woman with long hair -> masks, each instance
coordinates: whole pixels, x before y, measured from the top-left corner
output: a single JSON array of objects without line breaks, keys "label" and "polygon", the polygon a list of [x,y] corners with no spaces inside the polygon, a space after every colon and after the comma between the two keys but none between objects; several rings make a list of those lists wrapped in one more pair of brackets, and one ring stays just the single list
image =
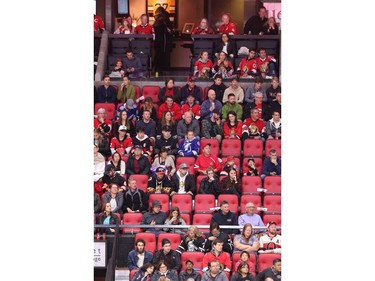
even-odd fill
[{"label": "woman with long hair", "polygon": [[153,99],[150,97],[146,97],[143,103],[140,107],[139,116],[143,116],[143,114],[144,110],[148,110],[150,111],[151,119],[153,119],[156,123],[157,119],[157,114],[154,105]]},{"label": "woman with long hair", "polygon": [[240,177],[237,177],[237,171],[233,168],[231,168],[228,173],[228,176],[222,179],[220,183],[220,194],[234,194],[238,196],[239,202],[241,197],[242,189],[242,182]]},{"label": "woman with long hair", "polygon": [[[111,210],[111,204],[108,202],[109,203],[105,203],[103,207],[103,211],[99,216],[99,224],[109,225],[116,224],[117,220],[118,222],[118,218]],[[115,230],[116,229],[112,228],[104,227],[106,228],[101,228],[100,231],[101,234],[105,233],[108,234],[114,234]]]},{"label": "woman with long hair", "polygon": [[223,127],[224,133],[224,138],[227,139],[241,139],[242,137],[242,122],[237,120],[237,115],[235,111],[229,111],[225,122],[224,123]]},{"label": "woman with long hair", "polygon": [[254,276],[249,271],[250,269],[248,264],[244,262],[243,262],[238,266],[237,270],[232,276],[230,280],[231,281],[254,281],[256,280]]},{"label": "woman with long hair", "polygon": [[164,103],[167,96],[171,96],[176,103],[180,104],[181,96],[179,88],[174,84],[175,82],[174,78],[173,78],[170,77],[165,80],[165,87],[161,88],[159,92],[158,96],[160,103],[160,104]]},{"label": "woman with long hair", "polygon": [[122,160],[120,153],[117,152],[117,151],[112,154],[111,160],[109,160],[107,164],[111,164],[115,169],[115,172],[120,174],[121,175],[125,175],[126,167],[125,161]]},{"label": "woman with long hair", "polygon": [[177,125],[173,118],[172,113],[171,111],[164,111],[162,115],[162,117],[158,122],[156,133],[157,135],[161,135],[162,133],[162,128],[165,126],[170,126],[171,128],[171,134],[172,136],[177,135]]},{"label": "woman with long hair", "polygon": [[121,110],[123,111],[120,111],[118,119],[114,122],[114,129],[113,134],[114,136],[118,136],[118,130],[120,126],[125,126],[127,129],[127,135],[132,137],[131,132],[135,131],[135,127],[133,123],[133,122],[128,119],[128,114],[126,110]]},{"label": "woman with long hair", "polygon": [[212,61],[209,59],[209,55],[208,51],[202,51],[199,58],[194,64],[194,76],[197,77],[206,78],[210,78],[212,75],[211,68],[212,70],[213,65]]},{"label": "woman with long hair", "polygon": [[[186,223],[184,219],[181,216],[179,208],[176,206],[172,208],[168,217],[165,222],[165,225],[186,225]],[[182,235],[186,233],[186,229],[180,228],[164,228],[164,231],[167,232],[182,234]]]},{"label": "woman with long hair", "polygon": [[192,34],[215,34],[215,31],[209,26],[208,19],[206,18],[202,18],[198,26],[193,29]]},{"label": "woman with long hair", "polygon": [[205,252],[204,246],[205,240],[202,236],[202,235],[197,226],[193,225],[191,225],[188,229],[187,234],[181,241],[181,242],[176,251],[177,252],[181,254],[186,251],[189,252]]},{"label": "woman with long hair", "polygon": [[134,274],[131,280],[132,281],[150,281],[153,273],[154,271],[154,265],[151,263],[146,263]]},{"label": "woman with long hair", "polygon": [[230,40],[228,34],[224,33],[221,36],[220,40],[215,45],[215,51],[214,53],[217,58],[219,57],[220,52],[224,52],[230,59],[233,59],[236,54],[236,49],[234,41]]},{"label": "woman with long hair", "polygon": [[255,253],[258,251],[259,247],[259,242],[257,236],[253,234],[253,231],[252,226],[250,223],[246,223],[243,227],[241,234],[239,234],[235,236],[233,242],[234,246],[234,250],[233,253],[235,252],[246,251],[249,253]]},{"label": "woman with long hair", "polygon": [[225,52],[221,51],[218,55],[217,59],[212,68],[212,72],[214,75],[215,78],[217,74],[223,77],[224,78],[228,78],[232,76],[234,69],[232,63],[228,60],[227,55]]},{"label": "woman with long hair", "polygon": [[263,34],[266,35],[277,35],[279,34],[279,30],[278,26],[274,17],[269,17],[263,27]]},{"label": "woman with long hair", "polygon": [[97,151],[105,157],[109,157],[111,154],[110,146],[108,140],[107,142],[107,138],[103,136],[100,129],[98,128],[96,129],[94,129],[94,145],[95,145],[100,149]]}]

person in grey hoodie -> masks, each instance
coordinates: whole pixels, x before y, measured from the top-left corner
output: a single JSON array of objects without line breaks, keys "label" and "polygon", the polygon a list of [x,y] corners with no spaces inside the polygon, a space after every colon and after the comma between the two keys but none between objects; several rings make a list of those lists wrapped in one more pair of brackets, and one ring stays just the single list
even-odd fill
[{"label": "person in grey hoodie", "polygon": [[211,261],[209,264],[209,270],[203,272],[202,276],[201,281],[229,281],[228,278],[224,272],[220,270],[220,264],[216,259],[215,261]]},{"label": "person in grey hoodie", "polygon": [[[159,200],[154,200],[151,207],[149,212],[146,212],[143,216],[140,224],[143,225],[164,225],[164,223],[166,219],[166,213],[161,211],[161,204]],[[163,233],[164,231],[160,228],[148,228],[144,230],[147,232],[152,232],[156,234]]]}]

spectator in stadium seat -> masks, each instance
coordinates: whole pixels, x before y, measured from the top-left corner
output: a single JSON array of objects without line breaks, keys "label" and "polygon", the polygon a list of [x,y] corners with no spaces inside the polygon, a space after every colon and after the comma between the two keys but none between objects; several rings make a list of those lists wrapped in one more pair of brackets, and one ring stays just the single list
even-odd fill
[{"label": "spectator in stadium seat", "polygon": [[238,34],[236,25],[234,22],[230,21],[230,17],[229,14],[225,13],[222,16],[222,24],[219,28],[219,33],[221,34],[225,34],[234,35]]},{"label": "spectator in stadium seat", "polygon": [[202,276],[201,281],[229,281],[228,278],[224,272],[220,270],[220,262],[216,260],[212,261],[208,264],[208,270],[203,272]]},{"label": "spectator in stadium seat", "polygon": [[230,280],[231,281],[241,281],[246,280],[251,281],[255,281],[255,277],[254,276],[250,271],[249,265],[246,263],[241,263],[237,268],[236,272],[233,274]]},{"label": "spectator in stadium seat", "polygon": [[218,59],[222,58],[220,57],[222,51],[226,56],[226,58],[232,62],[233,62],[233,59],[237,51],[236,48],[235,42],[230,39],[227,33],[222,33],[221,36],[220,40],[217,42],[215,42],[215,49],[214,54],[217,60]]},{"label": "spectator in stadium seat", "polygon": [[241,104],[243,103],[244,95],[244,90],[238,85],[238,81],[235,77],[231,79],[231,84],[224,92],[223,98],[222,100],[223,104],[227,102],[229,98],[229,94],[233,93],[235,95],[236,99],[235,98],[236,103],[240,103]]},{"label": "spectator in stadium seat", "polygon": [[272,267],[268,268],[267,268],[261,272],[260,271],[256,277],[256,281],[280,281],[281,279],[281,259],[277,258],[273,260],[273,264]]},{"label": "spectator in stadium seat", "polygon": [[162,147],[159,152],[158,155],[158,157],[155,157],[154,161],[151,166],[151,170],[155,172],[158,167],[163,167],[166,171],[166,173],[169,178],[173,176],[175,174],[176,170],[174,159],[173,157],[168,155],[168,149],[164,147]]},{"label": "spectator in stadium seat", "polygon": [[102,208],[101,200],[99,194],[95,192],[94,193],[94,213],[96,214],[100,213],[100,212]]},{"label": "spectator in stadium seat", "polygon": [[139,113],[137,104],[135,103],[133,99],[128,99],[124,104],[119,106],[116,113],[117,114],[123,110],[124,110],[128,113],[127,114],[129,121],[135,122],[139,117]]},{"label": "spectator in stadium seat", "polygon": [[181,269],[181,265],[180,256],[176,251],[171,249],[171,244],[169,239],[164,238],[162,241],[162,249],[161,249],[154,254],[153,259],[153,264],[160,264],[160,262],[165,262],[165,264],[167,264],[169,269],[173,271],[173,270],[178,271]]},{"label": "spectator in stadium seat", "polygon": [[178,274],[178,270],[175,269],[170,266],[167,260],[161,260],[157,263],[156,264],[156,270],[153,275],[151,279],[151,281],[179,281]]},{"label": "spectator in stadium seat", "polygon": [[112,155],[114,153],[120,148],[125,150],[125,152],[124,154],[128,155],[130,152],[132,148],[132,141],[131,137],[127,135],[127,130],[126,126],[121,125],[118,129],[118,135],[112,138],[111,141],[110,147]]},{"label": "spectator in stadium seat", "polygon": [[105,159],[103,155],[99,153],[99,149],[97,145],[94,145],[94,182],[96,182],[100,180],[103,177],[105,169]]},{"label": "spectator in stadium seat", "polygon": [[129,99],[136,100],[136,92],[134,86],[132,85],[131,84],[129,79],[128,76],[124,76],[123,79],[123,81],[120,86],[117,93],[117,101],[120,103],[124,103]]},{"label": "spectator in stadium seat", "polygon": [[[235,265],[234,270],[236,270],[237,271],[239,266],[244,263],[248,265],[249,269],[249,272],[254,276],[256,276],[256,272],[254,263],[250,261],[250,254],[246,251],[242,251],[240,255],[240,258]],[[255,278],[254,279],[255,281]]]},{"label": "spectator in stadium seat", "polygon": [[211,60],[209,58],[209,53],[206,51],[201,51],[200,55],[198,60],[194,62],[194,77],[201,78],[210,78],[212,75],[211,70],[213,66],[213,64]]},{"label": "spectator in stadium seat", "polygon": [[126,109],[125,111],[124,109],[119,112],[119,116],[115,122],[114,123],[113,135],[116,136],[118,136],[119,132],[118,131],[120,126],[125,126],[127,131],[127,135],[131,137],[133,137],[132,133],[133,134],[135,135],[135,127],[133,123],[128,119],[128,115]]},{"label": "spectator in stadium seat", "polygon": [[246,224],[250,224],[253,226],[264,226],[264,224],[260,216],[256,213],[255,212],[255,206],[253,202],[248,202],[247,204],[246,202],[245,208],[246,212],[238,217],[238,225],[243,226]]},{"label": "spectator in stadium seat", "polygon": [[216,108],[212,111],[212,114],[210,118],[211,119],[206,119],[202,120],[202,138],[216,138],[219,142],[220,145],[222,139],[223,133],[223,128],[220,111]]},{"label": "spectator in stadium seat", "polygon": [[194,175],[188,173],[188,167],[186,163],[181,163],[177,172],[173,175],[171,179],[173,183],[172,187],[172,191],[170,195],[172,196],[176,194],[190,194],[194,199],[196,192],[196,184]]},{"label": "spectator in stadium seat", "polygon": [[[140,107],[139,114],[141,116],[143,116],[143,112],[146,110],[150,111],[151,120],[152,118],[156,123],[158,119],[157,117],[157,113],[155,108],[154,105],[153,99],[150,97],[146,97]],[[143,96],[139,98],[140,100]]]},{"label": "spectator in stadium seat", "polygon": [[227,177],[223,178],[220,182],[219,189],[220,194],[233,194],[237,195],[240,204],[240,200],[242,192],[242,183],[241,178],[237,177],[237,172],[236,170],[232,168],[229,172]]},{"label": "spectator in stadium seat", "polygon": [[242,137],[242,121],[237,120],[237,113],[233,111],[229,111],[226,119],[223,126],[224,134],[224,138],[227,139],[241,139]]},{"label": "spectator in stadium seat", "polygon": [[262,78],[268,79],[272,79],[272,76],[276,76],[276,59],[272,56],[266,54],[266,49],[264,48],[260,48],[258,54],[259,52],[259,55],[256,59],[257,64],[257,68],[258,74],[262,76]]},{"label": "spectator in stadium seat", "polygon": [[195,99],[195,103],[200,104],[201,102],[201,95],[199,87],[195,85],[196,78],[192,75],[187,78],[187,84],[181,87],[181,100],[180,104],[182,105],[185,103],[189,93],[191,93],[194,95]]},{"label": "spectator in stadium seat", "polygon": [[180,255],[184,252],[200,252],[204,253],[204,244],[205,240],[202,236],[202,234],[199,230],[197,226],[193,225],[192,225],[188,228],[187,233],[188,234],[184,236],[180,243],[180,244],[176,250]]},{"label": "spectator in stadium seat", "polygon": [[161,118],[157,123],[157,128],[156,132],[157,136],[162,134],[162,129],[167,126],[170,128],[171,134],[175,138],[177,138],[177,123],[173,118],[171,111],[167,111],[164,111]]},{"label": "spectator in stadium seat", "polygon": [[234,246],[234,252],[246,251],[249,253],[255,253],[257,252],[259,248],[259,244],[258,239],[256,235],[253,235],[252,226],[251,224],[247,223],[243,226],[243,228],[241,234],[236,235],[233,240]]},{"label": "spectator in stadium seat", "polygon": [[97,110],[97,114],[94,118],[94,129],[100,129],[101,134],[106,137],[110,137],[111,132],[112,124],[111,120],[107,119],[106,116],[106,111],[104,108],[100,108]]},{"label": "spectator in stadium seat", "polygon": [[267,98],[265,90],[262,87],[263,82],[263,78],[260,76],[259,76],[255,78],[254,86],[252,87],[248,87],[245,93],[245,98],[244,100],[246,104],[251,103],[253,103],[255,99],[255,94],[259,92],[260,92],[263,94],[262,99],[263,102],[267,102]]},{"label": "spectator in stadium seat", "polygon": [[119,152],[114,152],[112,155],[112,159],[107,162],[107,164],[109,164],[113,166],[115,170],[115,173],[117,173],[121,175],[125,175],[126,168],[126,164],[125,161],[123,161]]},{"label": "spectator in stadium seat", "polygon": [[235,163],[235,159],[233,155],[229,155],[226,160],[226,161],[223,166],[223,170],[221,171],[220,176],[225,175],[223,176],[228,176],[230,171],[230,170],[234,169],[238,174],[239,168]]},{"label": "spectator in stadium seat", "polygon": [[280,114],[280,119],[281,117],[281,104],[282,96],[281,92],[278,92],[276,95],[276,96],[275,100],[271,101],[269,109],[270,112],[278,111]]},{"label": "spectator in stadium seat", "polygon": [[131,22],[130,24],[126,18],[123,18],[121,21],[121,23],[118,28],[114,31],[114,34],[132,34],[132,29]]},{"label": "spectator in stadium seat", "polygon": [[94,31],[101,31],[105,30],[104,23],[103,19],[98,15],[94,15]]},{"label": "spectator in stadium seat", "polygon": [[[108,202],[103,204],[103,211],[99,216],[99,224],[109,225],[113,224],[115,225],[118,221],[118,217],[114,213],[112,210],[111,204]],[[114,228],[104,227],[99,229],[101,234],[107,233],[105,234],[113,234],[115,233],[115,229]]]},{"label": "spectator in stadium seat", "polygon": [[219,181],[218,177],[215,173],[212,167],[208,167],[206,171],[206,177],[202,179],[201,183],[200,184],[199,194],[212,194],[216,197],[214,198],[217,199],[219,194],[220,194],[219,187]]},{"label": "spectator in stadium seat", "polygon": [[187,157],[192,157],[196,158],[199,152],[200,146],[199,139],[195,136],[194,131],[189,129],[186,133],[185,138],[180,142],[178,152],[178,156]]},{"label": "spectator in stadium seat", "polygon": [[[219,225],[224,226],[237,226],[238,224],[237,215],[233,212],[230,211],[229,207],[229,203],[225,200],[224,200],[220,202],[220,210],[219,210],[212,216],[211,223],[216,221]],[[223,232],[227,234],[235,234],[239,233],[239,229],[230,229],[227,228],[223,229]]]},{"label": "spectator in stadium seat", "polygon": [[205,252],[210,252],[213,248],[213,242],[218,239],[222,241],[223,241],[223,250],[231,255],[232,253],[233,247],[233,243],[229,235],[221,231],[219,224],[217,222],[213,221],[210,225],[210,231],[208,235],[206,235],[205,244],[204,243]]},{"label": "spectator in stadium seat", "polygon": [[[260,118],[259,117],[259,109],[257,108],[252,108],[250,111],[250,117],[245,119],[243,123],[242,130],[242,138],[243,140],[250,139],[259,139],[264,138],[265,126],[265,125],[264,121]],[[259,99],[260,101],[260,96]],[[247,116],[249,115],[244,115]]]},{"label": "spectator in stadium seat", "polygon": [[134,145],[134,155],[131,155],[128,159],[126,167],[126,173],[127,177],[134,174],[144,174],[148,175],[150,170],[151,165],[147,157],[143,155],[142,154],[142,146],[138,145]]},{"label": "spectator in stadium seat", "polygon": [[160,166],[155,170],[155,174],[151,176],[150,177],[148,181],[147,193],[148,195],[153,194],[166,194],[170,195],[171,190],[173,184],[169,178],[166,174],[166,172],[167,172],[165,168],[161,166]]},{"label": "spectator in stadium seat", "polygon": [[209,268],[209,263],[216,260],[220,263],[221,268],[223,271],[230,272],[232,263],[231,264],[231,259],[230,255],[226,252],[223,251],[223,246],[224,242],[223,241],[219,239],[215,239],[212,244],[213,246],[212,250],[204,255],[202,263],[203,269],[203,271],[207,271]]},{"label": "spectator in stadium seat", "polygon": [[236,98],[234,94],[232,93],[231,92],[228,96],[228,99],[226,103],[222,108],[222,117],[223,123],[225,120],[229,112],[235,112],[238,120],[242,121],[242,116],[243,112],[242,107],[239,103],[236,102]]},{"label": "spectator in stadium seat", "polygon": [[135,56],[132,50],[127,50],[126,52],[126,56],[124,59],[124,66],[126,70],[125,76],[126,75],[130,77],[128,78],[141,78],[144,76],[142,72],[142,65],[141,61],[139,57]]},{"label": "spectator in stadium seat", "polygon": [[281,254],[281,235],[278,234],[276,228],[277,224],[275,222],[271,221],[267,224],[267,233],[261,236],[259,240],[260,245],[258,253],[262,254],[265,253],[272,253]]},{"label": "spectator in stadium seat", "polygon": [[246,173],[244,173],[244,176],[258,176],[259,174],[259,173],[256,167],[255,166],[255,160],[253,158],[249,158],[248,161],[247,166],[248,164],[249,171]]},{"label": "spectator in stadium seat", "polygon": [[104,194],[103,201],[106,205],[106,203],[110,203],[112,213],[120,213],[122,216],[123,212],[123,195],[122,191],[120,194],[118,185],[116,183],[112,183],[108,186],[110,186],[110,191],[109,191]]},{"label": "spectator in stadium seat", "polygon": [[280,92],[281,94],[281,88],[278,77],[273,75],[271,85],[266,91],[267,102],[270,104],[272,101],[276,99],[276,94]]},{"label": "spectator in stadium seat", "polygon": [[267,20],[267,21],[263,27],[263,34],[266,35],[277,35],[279,34],[279,30],[278,26],[274,17],[269,17]]},{"label": "spectator in stadium seat", "polygon": [[156,141],[155,148],[154,153],[155,151],[155,157],[156,157],[163,147],[168,150],[167,151],[167,155],[171,156],[174,160],[178,152],[177,136],[175,134],[172,138],[171,130],[172,132],[172,127],[168,125],[164,125],[162,130],[162,134],[161,136],[157,136]]},{"label": "spectator in stadium seat", "polygon": [[155,121],[151,119],[151,112],[147,110],[144,110],[143,113],[142,118],[141,120],[137,120],[136,124],[136,128],[141,127],[145,128],[144,129],[145,134],[150,138],[153,138],[155,141],[156,131],[156,123]]},{"label": "spectator in stadium seat", "polygon": [[195,271],[193,267],[194,265],[193,261],[189,260],[186,260],[185,264],[186,266],[185,270],[180,272],[179,276],[179,280],[182,281],[201,281],[201,275],[196,271]]},{"label": "spectator in stadium seat", "polygon": [[141,23],[135,27],[134,32],[134,34],[154,34],[154,31],[153,26],[149,25],[149,19],[147,14],[142,14],[140,17]]},{"label": "spectator in stadium seat", "polygon": [[105,157],[107,157],[111,155],[110,145],[109,144],[106,137],[103,136],[100,129],[99,128],[95,129],[94,130],[94,145],[98,146],[99,150],[97,151]]},{"label": "spectator in stadium seat", "polygon": [[[168,217],[165,222],[165,225],[186,225],[186,224],[185,220],[181,217],[181,214],[179,208],[176,206],[171,209]],[[182,228],[164,228],[163,230],[166,232],[176,233],[184,235],[186,233],[186,229]]]},{"label": "spectator in stadium seat", "polygon": [[200,115],[203,121],[204,120],[208,120],[212,117],[214,109],[218,110],[218,111],[221,115],[222,106],[221,101],[217,100],[216,98],[216,94],[215,90],[209,88],[207,96],[208,98],[201,104],[200,111]]},{"label": "spectator in stadium seat", "polygon": [[135,273],[130,281],[150,281],[154,271],[154,265],[151,263],[146,263]]},{"label": "spectator in stadium seat", "polygon": [[[222,79],[223,79],[221,75],[217,74],[216,74],[214,78],[214,83],[208,88],[214,90],[216,95],[215,96],[217,100],[221,103],[223,98],[224,92],[227,87],[222,83]],[[215,100],[214,98],[213,100]]]},{"label": "spectator in stadium seat", "polygon": [[263,171],[261,177],[263,181],[266,176],[281,176],[281,160],[277,155],[277,153],[275,149],[271,149],[269,152],[269,153],[268,157],[266,157],[263,163]]},{"label": "spectator in stadium seat", "polygon": [[104,188],[108,189],[109,188],[111,183],[113,183],[117,184],[120,189],[119,191],[123,191],[126,189],[125,182],[125,178],[123,177],[119,174],[115,172],[115,167],[108,163],[105,169],[105,173],[102,178],[102,182],[104,183]]},{"label": "spectator in stadium seat", "polygon": [[175,103],[180,104],[181,98],[180,90],[179,89],[174,83],[174,78],[167,78],[165,82],[165,87],[161,88],[159,92],[158,96],[160,103],[164,103],[166,99],[167,96],[173,97],[172,98]]},{"label": "spectator in stadium seat", "polygon": [[110,85],[110,78],[108,75],[104,75],[103,80],[103,85],[100,86],[97,90],[97,95],[94,100],[96,104],[97,103],[116,103],[116,99],[117,95],[116,90],[114,86]]},{"label": "spectator in stadium seat", "polygon": [[198,120],[200,119],[200,105],[196,103],[195,102],[195,98],[193,94],[192,93],[188,93],[186,103],[181,106],[181,112],[183,115],[183,117],[186,112],[190,112],[192,113],[194,118]]},{"label": "spectator in stadium seat", "polygon": [[211,153],[210,146],[211,148],[211,143],[206,143],[206,145],[202,148],[203,153],[198,155],[198,156],[195,163],[194,168],[198,173],[206,175],[208,173],[206,172],[208,167],[212,167],[215,173],[220,173],[222,169],[222,165],[221,160],[216,155],[212,155]]},{"label": "spectator in stadium seat", "polygon": [[122,59],[121,60],[120,58],[115,61],[115,65],[110,74],[108,75],[111,77],[124,77],[125,73],[125,68],[124,70]]},{"label": "spectator in stadium seat", "polygon": [[268,139],[281,139],[281,128],[282,130],[280,114],[278,111],[274,111],[272,117],[273,118],[266,122],[266,132]]},{"label": "spectator in stadium seat", "polygon": [[142,149],[142,154],[145,156],[150,157],[153,153],[153,149],[151,141],[149,137],[145,134],[145,130],[143,126],[139,126],[136,130],[137,135],[132,139],[133,149],[132,147],[131,153],[133,153],[135,152],[135,148],[136,146],[140,146]]},{"label": "spectator in stadium seat", "polygon": [[232,76],[234,69],[234,68],[231,62],[227,57],[227,55],[225,52],[221,51],[219,54],[217,59],[212,67],[212,72],[214,75],[215,78],[217,74],[218,75],[224,78],[228,78]]},{"label": "spectator in stadium seat", "polygon": [[190,111],[188,111],[183,114],[182,118],[177,124],[177,134],[179,138],[183,138],[187,135],[187,131],[190,130],[194,132],[195,137],[199,140],[200,138],[200,126],[198,120],[194,119],[194,114]]},{"label": "spectator in stadium seat", "polygon": [[192,34],[215,34],[215,31],[209,26],[208,21],[206,18],[202,18],[200,22],[199,26],[198,26],[193,29]]},{"label": "spectator in stadium seat", "polygon": [[[159,200],[154,200],[150,209],[150,211],[143,214],[142,219],[140,224],[143,225],[164,225],[164,223],[166,219],[166,213],[160,210],[162,206]],[[156,234],[163,233],[163,229],[161,228],[148,228],[144,230],[147,232],[151,232]],[[155,254],[153,261],[154,265],[156,256]]]},{"label": "spectator in stadium seat", "polygon": [[244,29],[244,34],[258,35],[262,35],[263,33],[264,26],[267,22],[266,12],[266,8],[264,6],[260,6],[258,10],[258,15],[255,15],[249,18],[246,23]]},{"label": "spectator in stadium seat", "polygon": [[148,205],[148,200],[146,195],[145,192],[137,187],[137,183],[135,179],[131,177],[128,180],[128,188],[125,193],[124,196],[125,200],[124,201],[124,212],[127,213],[144,213],[147,211]]},{"label": "spectator in stadium seat", "polygon": [[165,111],[170,111],[172,114],[173,120],[176,121],[180,120],[182,116],[181,111],[181,109],[179,105],[173,101],[173,98],[168,96],[166,99],[165,103],[161,104],[158,110],[158,114],[157,115],[158,119],[160,119]]},{"label": "spectator in stadium seat", "polygon": [[[151,263],[153,258],[152,252],[145,250],[146,243],[145,240],[141,239],[137,239],[135,242],[136,249],[131,250],[128,255],[128,267],[130,271],[136,269],[140,270],[143,266]],[[144,275],[150,275],[148,274],[150,273],[146,274]]]},{"label": "spectator in stadium seat", "polygon": [[250,49],[249,52],[248,57],[241,60],[240,63],[237,68],[237,73],[239,74],[240,78],[254,78],[257,72],[257,66],[255,58],[256,52],[256,50],[254,49]]}]

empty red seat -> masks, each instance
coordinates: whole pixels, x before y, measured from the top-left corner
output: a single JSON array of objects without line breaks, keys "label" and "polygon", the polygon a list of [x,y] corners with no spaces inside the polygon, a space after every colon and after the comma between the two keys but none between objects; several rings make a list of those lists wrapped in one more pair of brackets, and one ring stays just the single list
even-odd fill
[{"label": "empty red seat", "polygon": [[129,276],[129,280],[132,280],[133,277],[138,270],[139,269],[134,269],[130,271]]},{"label": "empty red seat", "polygon": [[197,194],[195,197],[194,213],[213,213],[213,210],[210,210],[210,208],[214,208],[215,206],[215,196],[212,194]]},{"label": "empty red seat", "polygon": [[265,152],[266,156],[268,156],[271,149],[275,149],[277,154],[277,156],[281,156],[281,140],[271,139],[267,139],[265,145]]},{"label": "empty red seat", "polygon": [[243,156],[246,157],[262,157],[263,155],[263,141],[259,139],[247,139],[244,141],[243,152]]},{"label": "empty red seat", "polygon": [[258,171],[258,173],[259,177],[262,173],[262,170],[263,162],[262,158],[252,157],[244,157],[242,163],[242,170],[243,174],[247,173],[249,171],[248,164],[248,160],[251,158],[253,158],[255,163],[255,167]]},{"label": "empty red seat", "polygon": [[262,211],[258,209],[258,208],[262,206],[262,200],[260,195],[243,195],[241,196],[240,209],[240,213],[242,214],[246,212],[246,210],[245,206],[247,203],[252,202],[255,206],[255,213],[259,213]]},{"label": "empty red seat", "polygon": [[94,109],[94,113],[96,116],[98,109],[103,108],[106,110],[106,119],[113,120],[115,117],[116,107],[114,103],[96,103]]},{"label": "empty red seat", "polygon": [[191,223],[191,214],[181,213],[180,215],[183,220],[184,218],[185,223],[188,225],[192,224]]},{"label": "empty red seat", "polygon": [[202,151],[204,147],[205,147],[207,143],[209,143],[211,144],[210,151],[211,155],[215,155],[218,156],[219,154],[219,143],[217,139],[215,138],[211,138],[209,139],[205,138],[200,140],[200,154],[203,153]]},{"label": "empty red seat", "polygon": [[263,217],[263,221],[266,226],[267,224],[267,223],[272,221],[276,223],[278,225],[276,226],[281,226],[281,215],[279,214],[264,214]]},{"label": "empty red seat", "polygon": [[132,178],[136,180],[136,185],[139,189],[145,191],[143,192],[147,192],[148,183],[149,177],[148,175],[140,174],[132,174],[134,175],[130,175],[129,178]]},{"label": "empty red seat", "polygon": [[[139,225],[142,219],[143,214],[141,213],[125,213],[123,216],[123,224],[126,225]],[[122,233],[135,233],[142,232],[141,228],[123,228],[122,231]]]},{"label": "empty red seat", "polygon": [[[142,239],[146,242],[145,249],[145,250],[155,253],[156,249],[156,236],[154,233],[148,232],[140,232],[135,235],[135,241],[137,241],[137,239]],[[134,246],[134,250],[136,247],[137,246]]]},{"label": "empty red seat", "polygon": [[142,94],[145,98],[147,97],[151,97],[154,103],[158,103],[159,101],[158,95],[161,87],[157,86],[145,85],[147,86],[143,86],[142,90]]},{"label": "empty red seat", "polygon": [[[188,167],[188,172],[193,175],[195,175],[194,166],[195,162],[195,158],[193,157],[180,157],[176,158],[176,168],[178,169],[180,164],[185,163]],[[181,140],[183,140],[182,138]]]},{"label": "empty red seat", "polygon": [[281,254],[267,253],[262,253],[264,254],[259,254],[258,259],[258,272],[260,272],[267,268],[272,267],[274,259],[279,258],[281,259]]},{"label": "empty red seat", "polygon": [[196,178],[196,184],[197,194],[199,194],[200,186],[202,179],[206,177],[205,175],[198,175]]},{"label": "empty red seat", "polygon": [[221,155],[222,157],[226,157],[230,155],[234,156],[239,158],[241,155],[241,140],[237,139],[223,139],[221,143]]},{"label": "empty red seat", "polygon": [[135,89],[136,95],[136,99],[138,99],[141,95],[141,90],[140,86],[136,85],[133,85]]},{"label": "empty red seat", "polygon": [[237,195],[233,194],[221,194],[218,196],[218,200],[217,205],[220,206],[221,202],[225,200],[226,201],[229,203],[229,207],[230,211],[235,213],[237,216],[238,212],[238,199]]},{"label": "empty red seat", "polygon": [[[209,231],[209,226],[211,222],[212,216],[212,214],[208,214],[196,213],[193,216],[193,225],[194,225],[198,226],[200,231],[204,233],[208,233]],[[208,225],[208,227],[199,227],[199,225]]]},{"label": "empty red seat", "polygon": [[160,233],[158,237],[157,246],[157,250],[163,249],[162,248],[162,240],[166,238],[167,239],[171,242],[171,248],[175,251],[180,244],[181,240],[181,235],[176,233]]},{"label": "empty red seat", "polygon": [[178,207],[181,213],[191,213],[192,211],[192,196],[189,194],[174,194],[172,197],[171,203],[171,207]]},{"label": "empty red seat", "polygon": [[153,201],[158,200],[159,200],[162,206],[161,210],[165,212],[168,212],[169,210],[169,195],[167,194],[150,194],[149,199],[149,206],[151,209],[152,203]]},{"label": "empty red seat", "polygon": [[210,87],[208,87],[208,86],[204,88],[204,97],[202,102],[207,99],[208,93],[208,91]]},{"label": "empty red seat", "polygon": [[281,196],[279,195],[270,195],[266,194],[263,199],[263,207],[267,209],[263,210],[267,213],[276,213],[281,214]]},{"label": "empty red seat", "polygon": [[200,252],[183,252],[181,255],[181,264],[182,266],[181,271],[185,270],[186,268],[186,264],[185,264],[187,260],[191,260],[194,264],[194,269],[201,270],[203,269],[202,264],[204,253]]},{"label": "empty red seat", "polygon": [[281,195],[281,176],[266,176],[264,179],[264,188],[267,189],[266,194],[272,194]]},{"label": "empty red seat", "polygon": [[258,195],[260,191],[258,191],[258,188],[262,188],[261,176],[243,176],[242,179],[242,195],[252,194],[253,195]]}]

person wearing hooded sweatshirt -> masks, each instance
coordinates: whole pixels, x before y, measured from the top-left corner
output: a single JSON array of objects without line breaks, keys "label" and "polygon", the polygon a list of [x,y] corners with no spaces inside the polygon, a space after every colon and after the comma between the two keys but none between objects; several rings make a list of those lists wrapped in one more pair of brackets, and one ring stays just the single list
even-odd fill
[{"label": "person wearing hooded sweatshirt", "polygon": [[143,213],[147,211],[148,203],[147,197],[144,191],[137,188],[137,184],[135,179],[131,177],[128,180],[128,189],[125,193],[124,210],[124,212],[134,213]]},{"label": "person wearing hooded sweatshirt", "polygon": [[224,272],[220,270],[220,265],[219,261],[215,260],[209,263],[209,270],[203,272],[202,276],[201,281],[229,281],[228,278]]},{"label": "person wearing hooded sweatshirt", "polygon": [[195,137],[194,132],[194,131],[189,129],[186,133],[186,137],[183,140],[179,145],[178,155],[186,157],[190,157],[191,156],[196,158],[199,152],[200,146],[199,140]]},{"label": "person wearing hooded sweatshirt", "polygon": [[196,193],[196,185],[194,175],[189,174],[188,169],[188,167],[186,163],[181,163],[177,172],[173,175],[171,179],[172,181],[172,190],[170,194],[172,196],[175,194],[189,194],[193,196],[193,199]]},{"label": "person wearing hooded sweatshirt", "polygon": [[276,111],[273,111],[272,118],[266,124],[266,133],[268,137],[268,139],[281,139],[281,125],[282,125],[280,116],[280,112]]},{"label": "person wearing hooded sweatshirt", "polygon": [[135,146],[139,145],[142,149],[143,155],[146,156],[151,156],[153,153],[153,147],[150,140],[149,136],[146,133],[145,135],[145,131],[144,127],[140,126],[136,128],[136,136],[132,138],[133,149],[132,147],[131,152],[132,153],[134,153]]}]

